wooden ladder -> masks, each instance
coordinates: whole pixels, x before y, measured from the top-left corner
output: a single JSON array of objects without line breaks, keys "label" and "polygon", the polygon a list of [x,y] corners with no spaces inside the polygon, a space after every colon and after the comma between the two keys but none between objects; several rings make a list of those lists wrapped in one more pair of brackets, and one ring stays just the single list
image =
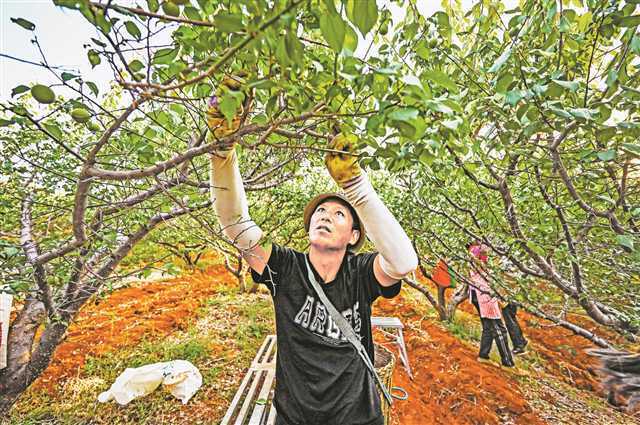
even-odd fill
[{"label": "wooden ladder", "polygon": [[219,425],[275,425],[276,411],[272,403],[275,384],[276,335],[268,335],[263,342],[232,401],[230,406]]}]

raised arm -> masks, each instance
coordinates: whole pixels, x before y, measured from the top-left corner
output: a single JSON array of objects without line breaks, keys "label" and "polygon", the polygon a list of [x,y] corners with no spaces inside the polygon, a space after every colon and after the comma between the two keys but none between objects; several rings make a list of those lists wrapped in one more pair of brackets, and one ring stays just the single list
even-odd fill
[{"label": "raised arm", "polygon": [[327,168],[332,177],[343,190],[347,198],[364,224],[367,234],[372,241],[379,253],[374,262],[374,273],[379,283],[384,286],[390,286],[403,278],[417,268],[418,260],[410,240],[398,222],[376,193],[366,174],[358,165],[356,152],[357,138],[353,135],[340,134],[333,138],[329,147],[333,150],[346,153],[328,152],[325,158]]},{"label": "raised arm", "polygon": [[[238,161],[234,146],[214,152],[210,156],[211,200],[224,233],[242,253],[243,257],[252,269],[261,274],[267,264],[270,254],[270,247],[265,249],[259,245],[263,234],[261,229],[251,218],[249,214],[248,205],[241,175],[239,170]],[[234,119],[230,125],[218,109],[217,96],[214,96],[209,103],[209,107],[207,111],[207,123],[212,134],[216,137],[223,137],[236,131],[240,123]],[[232,81],[225,80],[227,89],[236,90],[240,87],[234,85]]]}]

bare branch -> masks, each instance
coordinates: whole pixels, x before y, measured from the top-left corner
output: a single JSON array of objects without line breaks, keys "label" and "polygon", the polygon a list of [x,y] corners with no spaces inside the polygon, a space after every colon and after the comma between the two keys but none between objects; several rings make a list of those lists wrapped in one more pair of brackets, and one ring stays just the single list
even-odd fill
[{"label": "bare branch", "polygon": [[[173,168],[184,162],[201,155],[212,152],[231,145],[236,139],[248,134],[257,133],[268,129],[271,126],[248,125],[241,128],[236,132],[228,136],[219,139],[211,143],[191,148],[180,154],[168,160],[164,161],[143,169],[128,171],[118,171],[106,170],[92,167],[86,169],[86,176],[95,177],[108,180],[119,180],[117,181],[136,179],[147,177],[154,176]],[[279,124],[289,124],[306,120],[314,114],[315,107],[312,111],[292,118],[281,120]]]}]

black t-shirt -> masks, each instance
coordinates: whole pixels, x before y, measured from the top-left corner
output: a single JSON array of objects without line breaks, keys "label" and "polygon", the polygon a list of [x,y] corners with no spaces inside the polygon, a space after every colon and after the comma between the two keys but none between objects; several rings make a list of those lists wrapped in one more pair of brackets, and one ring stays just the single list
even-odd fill
[{"label": "black t-shirt", "polygon": [[[342,336],[309,282],[305,262],[306,254],[274,244],[267,266],[261,276],[252,271],[254,281],[265,284],[271,292],[275,308],[277,336],[276,384],[274,402],[278,415],[277,424],[296,425],[383,425],[379,396],[374,379],[351,344]],[[314,269],[314,274],[329,299],[353,327],[372,360],[374,354],[370,319],[372,302],[380,295],[390,299],[400,292],[400,282],[390,287],[382,287],[376,280],[373,269],[376,252],[355,255],[347,253],[335,279],[325,284]]]}]

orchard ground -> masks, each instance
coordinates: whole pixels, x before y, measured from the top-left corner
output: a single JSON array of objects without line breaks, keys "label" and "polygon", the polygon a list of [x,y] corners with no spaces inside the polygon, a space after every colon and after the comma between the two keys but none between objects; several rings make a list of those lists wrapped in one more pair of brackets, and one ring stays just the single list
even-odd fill
[{"label": "orchard ground", "polygon": [[[12,411],[9,422],[19,424],[84,423],[112,424],[219,423],[257,349],[266,335],[275,332],[271,301],[267,291],[260,290],[254,294],[238,294],[236,279],[211,257],[207,257],[202,269],[179,277],[150,282],[135,282],[85,305],[47,370],[21,398]],[[517,358],[517,369],[502,369],[496,356],[493,363],[477,363],[476,358],[480,331],[479,322],[472,307],[465,301],[452,324],[442,324],[421,294],[406,286],[394,300],[380,300],[374,305],[375,315],[399,316],[405,324],[405,337],[415,380],[410,380],[402,366],[396,366],[393,383],[408,390],[409,400],[394,403],[392,425],[467,424],[632,424],[640,422],[640,416],[629,416],[608,405],[599,389],[595,361],[583,351],[592,344],[566,330],[521,312],[519,318],[530,344],[526,355]],[[171,359],[186,359],[195,364],[204,376],[203,386],[187,404],[183,405],[162,389],[122,407],[113,403],[99,404],[97,398],[125,368]],[[375,334],[376,339],[395,351],[382,334]],[[597,328],[584,319],[582,326]]]}]

